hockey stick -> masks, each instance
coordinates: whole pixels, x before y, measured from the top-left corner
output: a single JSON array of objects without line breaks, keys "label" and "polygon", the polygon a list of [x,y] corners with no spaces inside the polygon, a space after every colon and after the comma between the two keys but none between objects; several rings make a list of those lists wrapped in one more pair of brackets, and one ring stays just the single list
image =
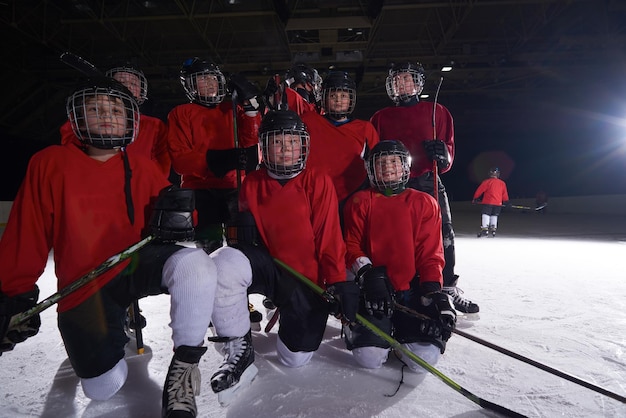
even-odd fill
[{"label": "hockey stick", "polygon": [[137,354],[144,354],[144,345],[143,341],[142,328],[143,324],[142,323],[139,305],[138,300],[135,300],[132,304],[130,308],[132,313],[132,317],[134,324],[133,329],[135,333],[136,344]]},{"label": "hockey stick", "polygon": [[[441,380],[447,385],[464,396],[471,401],[486,409],[497,412],[509,417],[524,417],[526,416],[481,398],[467,390],[442,373],[427,362],[405,347],[392,337],[366,319],[361,315],[357,313],[356,319],[358,323],[362,325],[376,335],[387,342],[395,349],[401,351],[413,361]],[[330,303],[336,300],[333,295],[325,291],[316,284],[289,266],[278,259],[274,258],[275,262],[303,284],[307,286],[318,295]]]},{"label": "hockey stick", "polygon": [[101,71],[91,63],[83,58],[77,55],[70,52],[65,52],[60,56],[60,60],[67,65],[77,70],[83,74],[89,76],[102,76],[105,74]]},{"label": "hockey stick", "polygon": [[[443,76],[441,76],[439,81],[434,100],[433,107],[432,123],[433,131],[433,140],[437,140],[436,127],[436,118],[435,116],[436,112],[436,108],[438,97],[443,80]],[[433,174],[433,196],[439,204],[438,179],[438,168],[437,161],[433,160],[433,166],[432,170]]]},{"label": "hockey stick", "polygon": [[[609,397],[626,404],[626,397],[620,395],[564,372],[541,363],[492,343],[461,330],[455,328],[454,333],[513,358],[533,366],[564,379],[582,386]],[[393,306],[398,310],[413,316],[424,319],[432,319],[427,316],[396,302]]]},{"label": "hockey stick", "polygon": [[153,240],[154,236],[150,235],[119,253],[112,256],[90,272],[82,276],[67,286],[42,301],[35,306],[19,314],[14,315],[10,320],[9,329],[22,324],[34,316],[57,303],[60,300],[89,283],[121,262],[129,258],[134,254]]}]

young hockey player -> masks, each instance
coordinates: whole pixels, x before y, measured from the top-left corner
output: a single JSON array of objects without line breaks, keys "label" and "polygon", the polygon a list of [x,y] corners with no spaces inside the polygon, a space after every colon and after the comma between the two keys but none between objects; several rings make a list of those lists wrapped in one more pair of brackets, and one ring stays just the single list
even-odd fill
[{"label": "young hockey player", "polygon": [[506,206],[510,204],[506,183],[499,178],[500,174],[500,168],[494,167],[489,170],[489,178],[484,180],[479,186],[475,192],[473,198],[473,203],[482,203],[481,220],[481,231],[476,235],[479,237],[488,236],[495,237],[498,224],[498,218],[503,205]]},{"label": "young hockey player", "polygon": [[[134,141],[128,145],[127,150],[130,156],[139,155],[144,156],[154,161],[158,166],[166,177],[169,177],[171,165],[167,142],[167,128],[164,122],[158,118],[151,116],[140,114],[140,128]],[[128,88],[140,107],[147,99],[148,86],[146,77],[142,71],[129,64],[123,64],[110,69],[106,72],[106,76],[114,78]],[[74,134],[69,119],[60,129],[62,145],[72,141],[80,145],[80,141]]]},{"label": "young hockey player", "polygon": [[[433,160],[437,163],[439,173],[446,173],[451,169],[455,152],[453,119],[448,110],[442,105],[418,101],[425,79],[424,70],[421,64],[408,62],[392,66],[386,80],[386,87],[388,95],[395,105],[376,112],[370,120],[378,132],[381,140],[386,139],[400,140],[408,149],[412,159],[410,179],[406,186],[434,195]],[[445,266],[443,272],[443,290],[452,296],[457,310],[467,313],[475,313],[479,311],[479,305],[461,296],[461,290],[457,287],[458,277],[454,272],[455,262],[455,252],[454,233],[447,193],[441,179],[437,178],[438,200],[441,210]]]},{"label": "young hockey player", "polygon": [[[52,249],[59,288],[65,288],[115,254],[137,242],[150,231],[155,237],[154,241],[137,251],[132,258],[117,265],[61,300],[58,306],[58,325],[70,363],[80,380],[85,396],[95,400],[107,400],[117,393],[126,381],[128,371],[124,348],[129,339],[124,331],[126,308],[134,301],[145,296],[169,293],[171,302],[170,313],[174,354],[164,383],[162,405],[164,417],[193,417],[197,415],[195,397],[200,391],[199,360],[206,350],[203,340],[211,319],[218,335],[230,342],[230,355],[211,380],[218,397],[230,396],[251,379],[232,369],[240,355],[239,346],[250,344],[246,289],[250,281],[236,281],[217,270],[212,258],[201,249],[187,248],[173,243],[193,238],[193,193],[170,185],[154,163],[142,156],[129,156],[124,149],[136,136],[139,120],[139,107],[125,86],[110,78],[90,79],[67,99],[67,114],[75,134],[82,143],[51,146],[37,153],[31,158],[25,178],[14,202],[0,246],[0,353],[13,350],[15,345],[36,334],[41,323],[37,314],[22,324],[10,326],[11,317],[36,305],[39,291],[36,283],[46,265],[49,253]],[[256,368],[250,362],[248,376],[256,374]]]},{"label": "young hockey player", "polygon": [[[263,294],[272,300],[280,310],[277,351],[279,361],[289,367],[300,367],[307,364],[321,344],[329,313],[341,315],[346,321],[355,322],[359,291],[354,281],[346,281],[345,248],[340,228],[336,193],[329,177],[305,167],[309,150],[309,136],[303,123],[294,111],[269,111],[264,117],[259,131],[264,167],[248,175],[243,183],[240,196],[241,217],[248,222],[239,222],[236,248],[224,248],[215,259],[217,266],[233,264],[247,266],[246,276],[253,275],[249,292]],[[274,257],[279,259],[334,295],[340,301],[339,305],[331,305],[275,264]]]},{"label": "young hockey player", "polygon": [[321,172],[327,173],[331,178],[335,187],[340,207],[345,199],[363,185],[367,178],[366,172],[363,161],[368,152],[378,141],[378,134],[371,122],[350,118],[356,104],[356,85],[347,73],[342,71],[333,71],[328,74],[322,85],[322,100],[323,116],[316,112],[307,112],[302,115],[302,119],[306,126],[311,138],[311,147],[307,165]]},{"label": "young hockey player", "polygon": [[[456,316],[450,296],[442,291],[442,270],[444,263],[440,211],[434,198],[426,193],[406,188],[410,171],[410,154],[400,141],[385,140],[378,143],[371,151],[366,163],[367,172],[371,187],[357,192],[347,200],[344,212],[344,234],[347,251],[347,262],[361,287],[360,313],[388,334],[392,335],[409,350],[434,365],[442,354],[455,326]],[[378,368],[386,361],[390,345],[362,326],[358,325],[346,330],[346,343],[360,365],[369,368]],[[400,310],[394,310],[394,301],[430,317],[430,319],[417,318]],[[421,367],[402,354],[403,359],[413,371],[423,371]]]},{"label": "young hockey player", "polygon": [[[196,235],[197,245],[211,252],[223,245],[225,224],[237,213],[238,186],[248,172],[256,169],[259,163],[258,128],[260,121],[257,98],[257,88],[242,76],[237,74],[231,77],[228,84],[232,92],[237,91],[236,118],[234,114],[232,102],[223,102],[227,94],[227,81],[218,66],[209,60],[190,58],[184,62],[180,71],[180,80],[190,102],[175,107],[168,115],[168,143],[174,169],[181,177],[181,186],[194,189],[198,214],[198,223]],[[262,315],[250,305],[250,320],[257,325],[262,319]],[[235,125],[238,136],[235,140]]]},{"label": "young hockey player", "polygon": [[[283,92],[283,96],[282,101],[287,104],[288,109],[293,111],[300,115],[306,112],[313,111],[318,111],[317,106],[321,98],[321,91],[322,79],[315,69],[303,63],[295,63],[286,73],[284,78],[283,85],[280,87]],[[274,96],[279,87],[273,77],[268,80],[264,93],[265,102],[271,110],[277,110]]]}]

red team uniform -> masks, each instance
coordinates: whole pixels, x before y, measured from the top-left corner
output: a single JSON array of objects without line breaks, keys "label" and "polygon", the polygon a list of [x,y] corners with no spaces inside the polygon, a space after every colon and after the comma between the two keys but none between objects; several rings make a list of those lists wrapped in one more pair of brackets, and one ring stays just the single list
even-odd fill
[{"label": "red team uniform", "polygon": [[505,182],[499,178],[500,174],[499,168],[495,167],[490,169],[489,174],[490,177],[482,182],[474,193],[473,202],[479,202],[482,204],[481,217],[481,230],[477,235],[478,237],[487,236],[495,237],[498,224],[498,218],[503,205],[510,205],[507,187]]}]

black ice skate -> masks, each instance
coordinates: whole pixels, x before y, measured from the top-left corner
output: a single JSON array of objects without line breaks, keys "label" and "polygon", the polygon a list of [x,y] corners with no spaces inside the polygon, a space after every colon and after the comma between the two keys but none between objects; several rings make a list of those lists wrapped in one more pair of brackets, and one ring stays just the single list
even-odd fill
[{"label": "black ice skate", "polygon": [[259,331],[261,328],[260,324],[263,318],[263,316],[261,312],[257,311],[252,303],[249,303],[249,316],[252,330]]},{"label": "black ice skate", "polygon": [[489,230],[489,236],[493,238],[494,237],[496,236],[496,228],[494,227],[490,227]]},{"label": "black ice skate", "polygon": [[483,237],[487,237],[488,235],[488,228],[481,228],[480,232],[477,233],[477,236],[478,238]]},{"label": "black ice skate", "polygon": [[226,338],[214,337],[209,338],[210,341],[219,342],[223,342],[224,344],[222,351],[224,355],[224,361],[215,374],[211,377],[211,386],[214,392],[218,394],[218,401],[223,406],[228,406],[241,390],[249,386],[256,376],[258,372],[257,367],[253,364],[254,360],[254,352],[252,344],[251,330],[243,337]]},{"label": "black ice skate", "polygon": [[479,306],[471,301],[461,296],[461,294],[464,292],[456,286],[456,279],[452,286],[444,286],[442,290],[445,294],[446,293],[451,296],[453,300],[455,309],[461,312],[466,313],[479,313]]},{"label": "black ice skate", "polygon": [[162,416],[166,418],[191,418],[197,416],[197,410],[195,396],[200,394],[201,384],[201,376],[198,368],[198,364],[201,357],[206,351],[208,347],[202,347],[180,346],[176,350],[171,362],[163,389],[162,410]]}]

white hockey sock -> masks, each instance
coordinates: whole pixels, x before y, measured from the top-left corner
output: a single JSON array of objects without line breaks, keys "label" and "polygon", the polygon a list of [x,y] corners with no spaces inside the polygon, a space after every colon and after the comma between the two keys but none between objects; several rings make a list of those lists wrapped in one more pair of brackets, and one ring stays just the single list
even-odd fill
[{"label": "white hockey sock", "polygon": [[352,353],[359,366],[370,369],[378,369],[387,361],[389,349],[379,347],[375,347],[365,347],[353,348]]},{"label": "white hockey sock", "polygon": [[216,268],[212,259],[201,249],[185,248],[178,251],[168,258],[163,267],[162,285],[167,288],[171,296],[170,316],[171,320],[172,336],[175,349],[181,345],[194,346],[201,346],[210,322],[213,309],[216,289]]},{"label": "white hockey sock", "polygon": [[315,352],[305,352],[301,351],[295,352],[291,351],[281,340],[280,336],[278,335],[276,345],[277,351],[277,355],[280,362],[284,365],[291,368],[296,368],[304,366],[309,363],[314,353]]},{"label": "white hockey sock", "polygon": [[115,366],[106,372],[98,376],[91,378],[81,378],[80,380],[85,396],[90,399],[100,401],[108,400],[119,391],[126,381],[128,373],[128,366],[125,360],[121,359]]},{"label": "white hockey sock", "polygon": [[250,328],[247,289],[252,281],[252,272],[249,260],[241,251],[231,247],[223,247],[210,254],[217,269],[217,286],[212,321],[218,336],[223,337],[240,337],[245,335]]},{"label": "white hockey sock", "polygon": [[487,228],[488,228],[490,217],[490,216],[486,214],[482,214],[481,219],[481,227],[486,229]]},{"label": "white hockey sock", "polygon": [[[413,343],[407,343],[402,345],[432,366],[436,365],[441,356],[440,349],[434,345],[429,343],[419,343],[417,342]],[[413,361],[407,355],[401,351],[399,351],[402,359],[413,372],[420,373],[427,373],[426,369]]]},{"label": "white hockey sock", "polygon": [[498,221],[498,216],[492,216],[494,215],[490,216],[489,225],[489,227],[493,229],[497,229]]}]

